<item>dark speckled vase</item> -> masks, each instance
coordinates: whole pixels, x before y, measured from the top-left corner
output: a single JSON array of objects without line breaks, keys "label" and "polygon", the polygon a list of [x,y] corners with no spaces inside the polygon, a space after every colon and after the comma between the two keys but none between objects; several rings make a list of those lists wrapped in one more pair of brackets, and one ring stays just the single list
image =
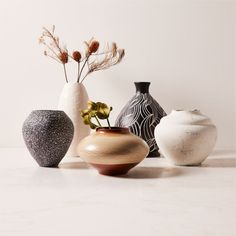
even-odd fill
[{"label": "dark speckled vase", "polygon": [[25,121],[23,125],[22,131],[24,140],[27,147],[30,153],[40,166],[45,167],[56,167],[64,157],[70,145],[73,138],[74,130],[73,124],[69,117],[63,111],[51,110],[36,110],[32,111]]}]

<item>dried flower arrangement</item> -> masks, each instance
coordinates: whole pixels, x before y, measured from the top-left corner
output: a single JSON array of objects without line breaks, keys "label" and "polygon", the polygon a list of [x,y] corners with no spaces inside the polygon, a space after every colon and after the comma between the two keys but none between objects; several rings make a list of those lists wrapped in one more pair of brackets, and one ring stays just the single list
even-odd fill
[{"label": "dried flower arrangement", "polygon": [[[79,50],[74,51],[70,54],[66,46],[62,46],[60,42],[59,37],[54,34],[55,30],[55,26],[53,26],[52,30],[48,30],[48,29],[44,27],[41,37],[39,39],[39,43],[44,45],[45,47],[44,55],[49,57],[55,60],[63,65],[66,82],[68,82],[68,78],[67,73],[66,64],[71,60],[77,63],[78,70],[77,81],[78,83],[82,83],[87,76],[93,72],[107,69],[121,62],[124,57],[125,53],[124,49],[118,49],[116,43],[111,43],[111,45],[107,44],[106,49],[99,52],[100,44],[97,40],[92,39],[88,41],[85,41],[86,48],[83,54]],[[86,67],[87,67],[87,71],[84,71]]]},{"label": "dried flower arrangement", "polygon": [[[94,129],[98,127],[103,127],[100,121],[98,120],[107,120],[107,121],[109,128],[111,128],[109,120],[109,116],[111,111],[112,111],[112,107],[111,107],[104,103],[98,102],[88,101],[88,108],[85,110],[81,110],[81,112],[80,112],[84,122],[84,124],[89,125],[91,129]],[[91,120],[94,118],[96,120],[97,124],[96,124]]]}]

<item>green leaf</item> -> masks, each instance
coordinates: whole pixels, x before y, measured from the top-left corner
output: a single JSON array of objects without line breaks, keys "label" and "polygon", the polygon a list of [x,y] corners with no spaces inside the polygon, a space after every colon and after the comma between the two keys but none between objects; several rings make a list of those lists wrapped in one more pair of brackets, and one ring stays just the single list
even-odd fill
[{"label": "green leaf", "polygon": [[82,118],[88,115],[89,115],[89,110],[81,110],[80,113]]},{"label": "green leaf", "polygon": [[97,104],[96,103],[92,101],[88,101],[88,109],[91,111],[97,111]]},{"label": "green leaf", "polygon": [[81,110],[80,112],[81,116],[83,119],[84,124],[89,125],[90,125],[91,115],[89,110]]},{"label": "green leaf", "polygon": [[112,107],[110,107],[104,103],[98,102],[96,103],[97,107],[97,112],[96,114],[99,119],[107,119],[109,116],[112,109]]},{"label": "green leaf", "polygon": [[91,129],[97,129],[95,128],[100,127],[95,124],[91,122],[90,121],[90,125],[89,123]]},{"label": "green leaf", "polygon": [[90,121],[91,117],[90,116],[86,116],[82,118],[84,119],[83,120],[84,124],[89,125],[90,125]]},{"label": "green leaf", "polygon": [[[80,112],[81,116],[83,119],[84,124],[89,125],[91,129],[94,129],[100,126],[100,122],[97,119],[103,119],[101,120],[108,119],[110,114],[112,107],[110,107],[104,103],[98,102],[96,103],[92,101],[88,101],[88,109],[82,110]],[[92,122],[92,118],[96,118],[97,122],[98,122],[98,125],[97,125]]]}]

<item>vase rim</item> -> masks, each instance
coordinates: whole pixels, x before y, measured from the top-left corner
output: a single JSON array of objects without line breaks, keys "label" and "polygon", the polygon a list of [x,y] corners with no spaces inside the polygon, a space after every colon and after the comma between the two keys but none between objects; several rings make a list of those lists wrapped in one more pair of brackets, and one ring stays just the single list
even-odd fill
[{"label": "vase rim", "polygon": [[73,81],[69,81],[69,82],[64,83],[66,84],[83,84],[81,82]]},{"label": "vase rim", "polygon": [[32,110],[32,112],[46,112],[50,113],[54,112],[58,113],[62,113],[65,112],[61,110],[57,110],[55,109],[56,110],[51,109],[41,109],[37,110]]},{"label": "vase rim", "polygon": [[115,127],[100,127],[96,128],[96,132],[103,133],[130,133],[129,128],[127,127],[119,127],[113,126]]},{"label": "vase rim", "polygon": [[151,82],[140,81],[136,81],[136,82],[133,83],[135,84],[151,84]]},{"label": "vase rim", "polygon": [[200,113],[200,110],[198,109],[189,110],[179,109],[175,109],[177,110],[173,109],[172,112],[183,112],[187,113],[185,112],[190,113]]}]

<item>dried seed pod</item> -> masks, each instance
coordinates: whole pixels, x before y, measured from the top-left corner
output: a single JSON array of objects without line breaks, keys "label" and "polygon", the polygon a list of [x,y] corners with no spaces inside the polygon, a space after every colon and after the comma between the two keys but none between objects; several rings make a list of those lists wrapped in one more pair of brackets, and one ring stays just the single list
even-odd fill
[{"label": "dried seed pod", "polygon": [[68,62],[68,53],[67,52],[63,52],[59,54],[59,58],[62,63],[65,64]]},{"label": "dried seed pod", "polygon": [[115,57],[117,53],[117,46],[115,42],[113,42],[111,47],[111,51],[114,58]]},{"label": "dried seed pod", "polygon": [[93,41],[89,44],[88,51],[90,54],[93,53],[94,53],[98,50],[99,46],[99,42],[95,40]]},{"label": "dried seed pod", "polygon": [[72,55],[72,56],[75,61],[80,62],[81,58],[81,53],[78,51],[74,51]]},{"label": "dried seed pod", "polygon": [[125,55],[125,50],[123,49],[118,49],[119,56],[117,62],[117,63],[121,62],[121,61]]},{"label": "dried seed pod", "polygon": [[122,59],[125,55],[125,50],[123,49],[119,49],[120,58]]}]

